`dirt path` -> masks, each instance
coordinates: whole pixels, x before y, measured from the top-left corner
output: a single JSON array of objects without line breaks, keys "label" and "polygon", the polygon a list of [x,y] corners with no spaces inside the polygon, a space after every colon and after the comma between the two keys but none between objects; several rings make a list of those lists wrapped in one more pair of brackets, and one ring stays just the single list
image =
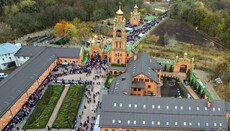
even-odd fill
[{"label": "dirt path", "polygon": [[184,83],[183,80],[186,79],[186,74],[184,73],[175,73],[171,72],[173,73],[169,72],[162,72],[162,75],[166,74],[164,75],[170,75],[178,77],[181,81],[184,86],[185,86],[188,91],[192,96],[194,99],[199,99],[199,97],[197,95],[192,89],[189,85],[187,87]]},{"label": "dirt path", "polygon": [[199,78],[201,81],[205,86],[208,91],[212,96],[214,99],[219,100],[221,99],[213,87],[214,87],[214,83],[210,82],[210,80],[209,79],[211,74],[208,73],[201,70],[194,70],[194,72],[198,79]]},{"label": "dirt path", "polygon": [[68,84],[69,85],[65,85],[65,87],[59,99],[57,104],[56,105],[54,110],[48,122],[46,127],[49,126],[51,127],[56,118],[57,115],[59,110],[66,95],[69,89],[70,85]]}]

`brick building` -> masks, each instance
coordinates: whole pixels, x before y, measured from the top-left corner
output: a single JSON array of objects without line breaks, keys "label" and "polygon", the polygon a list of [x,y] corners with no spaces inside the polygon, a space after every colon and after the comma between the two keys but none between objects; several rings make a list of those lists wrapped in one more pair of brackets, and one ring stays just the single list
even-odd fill
[{"label": "brick building", "polygon": [[111,50],[107,52],[107,54],[108,62],[114,64],[126,64],[128,61],[129,56],[130,58],[130,52],[127,51],[126,42],[126,36],[125,25],[126,21],[124,17],[123,19],[123,11],[122,11],[119,6],[119,10],[117,11],[116,12],[116,16],[114,20],[113,31],[112,48]]},{"label": "brick building", "polygon": [[111,94],[107,95],[103,95],[102,102],[102,108],[100,114],[100,118],[99,123],[100,131],[228,131],[227,125],[226,114],[228,114],[230,109],[230,102],[226,102],[222,100],[216,100],[208,101],[204,99],[189,99],[150,97],[131,96],[125,95],[116,95]]},{"label": "brick building", "polygon": [[61,64],[63,62],[74,62],[77,64],[81,64],[82,58],[85,51],[81,48],[59,48],[45,47],[41,47],[27,46],[22,46],[22,47],[17,54],[17,57],[29,57],[29,60],[28,60],[14,71],[6,78],[1,81],[0,84],[0,130],[3,130],[4,128],[19,111],[24,104],[27,100],[33,93],[43,82],[49,74],[57,64]]},{"label": "brick building", "polygon": [[138,25],[141,17],[141,14],[138,10],[138,6],[136,5],[135,4],[134,9],[131,13],[130,19],[130,23],[134,25]]},{"label": "brick building", "polygon": [[[129,95],[148,96],[160,96],[160,86],[159,88],[161,73],[161,66],[155,62],[157,61],[151,57],[146,53],[142,52],[130,58],[126,68],[124,67],[118,67],[121,71],[120,75],[121,76],[119,76],[113,80],[112,85],[110,88],[110,93],[113,94],[125,94]],[[117,68],[110,67],[108,71],[114,74],[118,74],[115,69]],[[126,72],[122,74],[122,72]]]}]

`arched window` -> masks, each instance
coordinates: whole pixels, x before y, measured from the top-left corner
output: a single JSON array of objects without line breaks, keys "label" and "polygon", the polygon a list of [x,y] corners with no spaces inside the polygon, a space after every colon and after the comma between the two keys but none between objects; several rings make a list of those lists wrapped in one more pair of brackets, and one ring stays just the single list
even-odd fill
[{"label": "arched window", "polygon": [[120,64],[119,58],[117,61],[117,64]]},{"label": "arched window", "polygon": [[121,30],[117,30],[116,33],[116,37],[121,37]]}]

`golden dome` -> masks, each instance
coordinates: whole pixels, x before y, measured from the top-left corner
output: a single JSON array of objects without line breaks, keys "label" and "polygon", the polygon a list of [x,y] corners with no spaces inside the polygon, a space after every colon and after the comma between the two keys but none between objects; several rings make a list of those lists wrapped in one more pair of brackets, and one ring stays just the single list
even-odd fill
[{"label": "golden dome", "polygon": [[116,10],[116,14],[119,15],[123,15],[123,11],[120,9],[120,6],[117,12]]},{"label": "golden dome", "polygon": [[135,4],[134,9],[138,9],[138,6],[136,5]]},{"label": "golden dome", "polygon": [[187,56],[187,52],[186,52],[183,54]]}]

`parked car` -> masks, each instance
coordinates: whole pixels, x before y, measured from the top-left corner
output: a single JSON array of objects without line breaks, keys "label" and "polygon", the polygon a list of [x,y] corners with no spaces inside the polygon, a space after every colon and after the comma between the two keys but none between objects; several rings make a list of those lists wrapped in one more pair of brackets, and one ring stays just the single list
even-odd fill
[{"label": "parked car", "polygon": [[8,75],[9,74],[1,73],[0,74],[0,78],[6,78]]},{"label": "parked car", "polygon": [[188,86],[188,82],[185,78],[185,80],[183,80],[185,85]]}]

